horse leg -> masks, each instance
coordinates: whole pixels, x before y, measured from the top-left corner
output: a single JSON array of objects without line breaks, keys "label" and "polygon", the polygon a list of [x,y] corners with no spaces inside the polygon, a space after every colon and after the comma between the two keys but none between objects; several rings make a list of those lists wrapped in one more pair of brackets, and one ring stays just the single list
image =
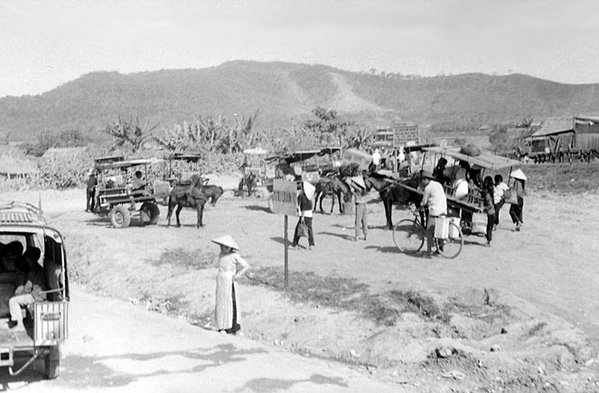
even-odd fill
[{"label": "horse leg", "polygon": [[183,204],[179,204],[177,207],[176,214],[177,223],[177,227],[180,227],[181,225],[180,220],[180,216],[179,216],[181,211],[183,207]]},{"label": "horse leg", "polygon": [[390,230],[393,229],[392,218],[392,201],[391,196],[389,191],[388,190],[380,193],[380,196],[383,202],[384,207],[385,211],[386,221],[386,228]]},{"label": "horse leg", "polygon": [[169,197],[168,209],[167,218],[167,227],[171,226],[170,225],[172,212],[174,208],[174,205],[171,204],[171,201]]},{"label": "horse leg", "polygon": [[197,223],[196,228],[204,227],[203,226],[203,217],[204,203],[199,202],[196,207],[197,213]]}]

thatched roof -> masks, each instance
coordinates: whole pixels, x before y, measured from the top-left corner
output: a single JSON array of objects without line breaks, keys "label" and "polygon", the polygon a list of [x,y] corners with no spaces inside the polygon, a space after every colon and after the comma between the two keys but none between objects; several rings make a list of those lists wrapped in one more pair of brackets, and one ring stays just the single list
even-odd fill
[{"label": "thatched roof", "polygon": [[67,148],[50,148],[44,153],[43,158],[47,159],[68,158],[85,154],[87,154],[88,147],[69,147]]},{"label": "thatched roof", "polygon": [[0,174],[20,175],[31,174],[36,174],[40,172],[35,162],[22,157],[19,157],[6,154],[2,154],[0,157]]}]

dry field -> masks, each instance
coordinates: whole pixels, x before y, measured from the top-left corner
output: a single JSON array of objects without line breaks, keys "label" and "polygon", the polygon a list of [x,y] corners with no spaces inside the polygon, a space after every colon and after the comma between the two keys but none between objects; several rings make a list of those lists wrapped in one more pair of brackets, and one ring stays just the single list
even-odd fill
[{"label": "dry field", "polygon": [[[110,227],[108,219],[84,212],[85,198],[82,190],[36,192],[3,195],[3,199],[18,199],[36,203],[41,195],[50,223],[66,234],[71,277],[92,291],[130,300],[148,308],[180,316],[201,327],[208,328],[213,305],[216,246],[209,239],[228,233],[237,240],[254,273],[240,284],[242,327],[246,336],[310,356],[326,357],[368,370],[375,378],[394,381],[412,392],[475,391],[543,391],[576,392],[599,390],[596,355],[599,320],[596,225],[599,220],[599,196],[592,194],[561,196],[542,191],[532,192],[525,201],[523,230],[515,233],[505,208],[492,248],[486,247],[483,237],[467,236],[462,254],[455,260],[429,259],[397,253],[390,232],[385,230],[383,207],[374,199],[369,205],[371,231],[367,242],[353,242],[353,216],[315,214],[316,250],[289,251],[289,280],[293,299],[281,290],[284,259],[284,217],[267,213],[267,201],[261,198],[238,198],[228,191],[216,206],[205,211],[205,228],[195,229],[195,211],[183,210],[181,228],[165,226],[166,207],[161,206],[161,219],[157,226],[144,227],[136,225],[119,231]],[[230,189],[236,185],[236,179],[214,177],[210,182]],[[407,212],[395,210],[395,222]],[[290,217],[290,237],[296,220]],[[315,303],[324,288],[325,296]]]}]

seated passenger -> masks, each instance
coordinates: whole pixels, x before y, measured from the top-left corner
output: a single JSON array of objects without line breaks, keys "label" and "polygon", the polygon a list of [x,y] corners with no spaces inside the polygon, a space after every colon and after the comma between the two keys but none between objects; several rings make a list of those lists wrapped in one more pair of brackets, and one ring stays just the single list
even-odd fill
[{"label": "seated passenger", "polygon": [[32,304],[36,301],[43,301],[47,298],[45,292],[47,289],[44,271],[35,258],[35,255],[39,256],[42,252],[36,248],[32,248],[30,253],[23,257],[24,264],[22,266],[26,271],[26,276],[17,287],[14,292],[14,296],[9,299],[9,306],[11,317],[9,324],[9,328],[21,331],[25,331],[21,310],[21,306],[28,306]]},{"label": "seated passenger", "polygon": [[135,173],[135,177],[132,182],[131,190],[134,191],[140,191],[144,190],[146,183],[145,179],[143,179],[143,176],[141,171],[136,171]]},{"label": "seated passenger", "polygon": [[21,242],[17,241],[14,241],[4,246],[0,252],[0,271],[14,271],[17,259],[21,257],[23,252],[23,246]]}]

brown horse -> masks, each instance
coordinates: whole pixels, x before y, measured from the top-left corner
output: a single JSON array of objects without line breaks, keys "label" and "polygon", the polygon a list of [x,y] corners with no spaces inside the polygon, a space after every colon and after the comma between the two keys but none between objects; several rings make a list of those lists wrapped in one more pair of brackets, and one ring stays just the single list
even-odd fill
[{"label": "brown horse", "polygon": [[170,226],[171,216],[175,207],[177,207],[176,213],[177,227],[181,226],[179,215],[183,207],[191,207],[196,209],[197,213],[197,221],[196,228],[203,227],[203,213],[205,205],[208,200],[214,206],[224,191],[221,186],[211,185],[203,185],[203,179],[198,176],[194,178],[192,178],[192,186],[175,186],[169,196],[167,220],[167,227]]},{"label": "brown horse", "polygon": [[336,198],[338,199],[339,205],[339,210],[340,214],[344,214],[344,202],[347,202],[351,200],[351,190],[347,183],[338,175],[333,174],[328,176],[320,178],[315,187],[315,201],[313,209],[315,212],[318,204],[321,213],[323,213],[322,201],[327,196],[331,196],[332,201],[330,213],[329,214],[333,213]]},{"label": "brown horse", "polygon": [[416,206],[420,206],[422,196],[401,186],[401,184],[406,185],[412,188],[417,188],[420,181],[420,176],[416,175],[409,179],[399,182],[386,176],[371,171],[363,176],[365,184],[368,188],[373,188],[377,190],[384,206],[386,218],[386,229],[393,229],[392,214],[392,209],[394,204],[403,205],[415,204]]}]

